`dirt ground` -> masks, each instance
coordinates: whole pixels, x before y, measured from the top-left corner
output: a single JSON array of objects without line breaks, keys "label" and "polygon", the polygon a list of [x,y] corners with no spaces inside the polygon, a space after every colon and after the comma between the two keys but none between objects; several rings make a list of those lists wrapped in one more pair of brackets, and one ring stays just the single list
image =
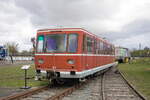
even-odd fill
[{"label": "dirt ground", "polygon": [[6,96],[20,92],[25,91],[25,90],[17,88],[4,88],[0,87],[0,97],[2,97]]}]

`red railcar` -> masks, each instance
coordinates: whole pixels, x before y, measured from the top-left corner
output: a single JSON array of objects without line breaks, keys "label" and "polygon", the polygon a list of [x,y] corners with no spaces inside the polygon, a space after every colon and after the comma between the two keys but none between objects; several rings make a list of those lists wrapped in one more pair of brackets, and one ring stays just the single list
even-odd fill
[{"label": "red railcar", "polygon": [[35,63],[37,74],[39,74],[44,71],[49,79],[56,77],[54,78],[78,78],[76,79],[84,78],[97,72],[112,66],[115,64],[114,50],[114,46],[107,41],[83,29],[79,28],[64,28],[60,29],[46,29],[38,30],[37,33],[37,40],[35,58]]}]

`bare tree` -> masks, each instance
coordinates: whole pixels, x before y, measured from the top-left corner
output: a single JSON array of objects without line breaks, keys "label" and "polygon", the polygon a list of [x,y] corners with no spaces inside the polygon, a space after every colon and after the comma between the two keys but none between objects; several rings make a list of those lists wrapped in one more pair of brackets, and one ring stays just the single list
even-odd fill
[{"label": "bare tree", "polygon": [[8,48],[8,51],[10,55],[15,55],[19,53],[18,49],[18,45],[20,44],[13,42],[9,43],[6,43],[6,47]]}]

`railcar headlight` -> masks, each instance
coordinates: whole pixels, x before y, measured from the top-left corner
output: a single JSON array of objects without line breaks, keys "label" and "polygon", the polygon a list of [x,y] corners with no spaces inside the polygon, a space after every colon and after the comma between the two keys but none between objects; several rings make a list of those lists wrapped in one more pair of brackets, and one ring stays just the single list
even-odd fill
[{"label": "railcar headlight", "polygon": [[39,64],[43,64],[44,62],[44,60],[43,59],[39,59],[38,62]]},{"label": "railcar headlight", "polygon": [[70,59],[66,62],[69,64],[75,64],[75,61],[71,59]]}]

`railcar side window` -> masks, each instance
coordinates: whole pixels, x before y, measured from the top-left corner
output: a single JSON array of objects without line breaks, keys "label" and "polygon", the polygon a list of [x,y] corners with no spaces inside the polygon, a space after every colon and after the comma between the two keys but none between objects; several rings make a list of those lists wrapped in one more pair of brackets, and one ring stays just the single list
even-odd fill
[{"label": "railcar side window", "polygon": [[96,46],[97,50],[96,48],[96,54],[99,54],[99,41],[97,40]]},{"label": "railcar side window", "polygon": [[107,52],[107,47],[105,46],[107,46],[105,42],[103,45],[103,50],[104,52],[102,53],[106,54]]},{"label": "railcar side window", "polygon": [[87,42],[86,38],[87,39],[85,35],[83,37],[83,52],[85,53],[87,50],[87,45],[86,40]]},{"label": "railcar side window", "polygon": [[114,46],[112,47],[113,53],[111,54],[115,55],[115,47]]},{"label": "railcar side window", "polygon": [[92,39],[88,37],[87,38],[87,51],[88,53],[92,53]]},{"label": "railcar side window", "polygon": [[52,53],[55,52],[53,53],[62,52],[66,52],[67,37],[67,35],[65,34],[49,34],[51,35],[47,35],[46,38],[46,52],[50,52]]},{"label": "railcar side window", "polygon": [[111,48],[109,44],[108,47],[108,54],[111,54]]},{"label": "railcar side window", "polygon": [[98,53],[97,52],[97,42],[95,38],[94,43],[94,54]]},{"label": "railcar side window", "polygon": [[78,35],[76,34],[69,34],[68,37],[69,35],[68,40],[69,44],[68,45],[68,52],[76,52],[77,50],[78,38],[77,40]]},{"label": "railcar side window", "polygon": [[113,50],[113,46],[111,46],[111,52],[112,56],[114,51]]},{"label": "railcar side window", "polygon": [[41,35],[39,36],[38,37],[38,41],[37,48],[37,52],[43,52],[44,46],[44,37],[45,36]]},{"label": "railcar side window", "polygon": [[103,54],[103,42],[100,42],[100,53]]},{"label": "railcar side window", "polygon": [[111,44],[111,53],[113,56],[114,49],[113,51],[113,46]]},{"label": "railcar side window", "polygon": [[110,45],[106,44],[106,52],[107,50],[106,54],[109,54],[109,46]]}]

